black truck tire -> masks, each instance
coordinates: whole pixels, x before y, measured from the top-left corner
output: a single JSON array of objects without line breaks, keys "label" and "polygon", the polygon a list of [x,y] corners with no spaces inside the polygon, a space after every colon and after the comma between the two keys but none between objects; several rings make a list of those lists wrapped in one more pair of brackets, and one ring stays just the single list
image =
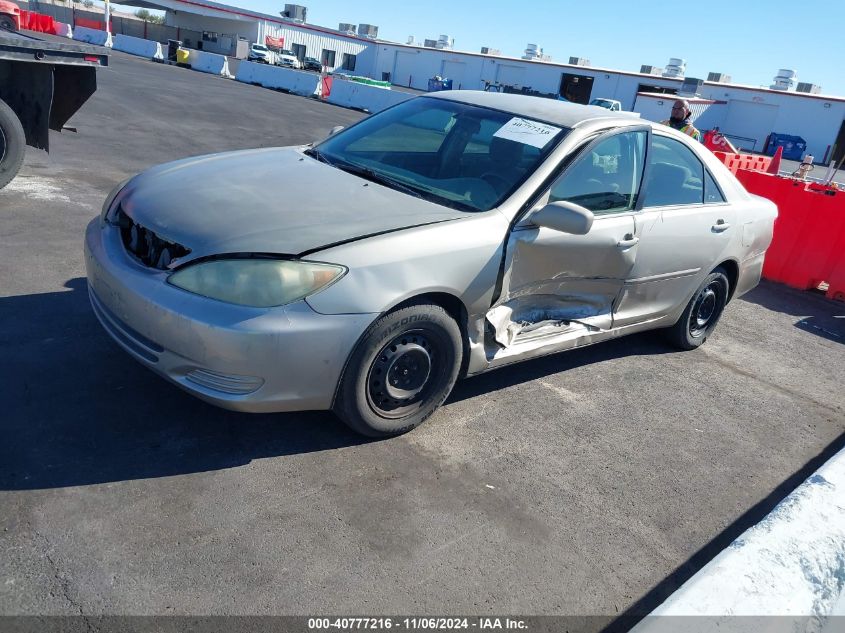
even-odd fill
[{"label": "black truck tire", "polygon": [[0,189],[6,186],[17,174],[23,162],[26,142],[23,128],[19,119],[13,110],[4,102],[0,99]]},{"label": "black truck tire", "polygon": [[15,21],[11,18],[13,17],[4,14],[0,14],[0,30],[16,31],[17,30]]}]

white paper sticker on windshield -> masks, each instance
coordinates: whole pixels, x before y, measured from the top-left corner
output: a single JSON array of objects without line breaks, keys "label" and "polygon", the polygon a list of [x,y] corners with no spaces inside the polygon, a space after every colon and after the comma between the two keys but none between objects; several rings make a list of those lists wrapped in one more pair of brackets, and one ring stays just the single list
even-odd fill
[{"label": "white paper sticker on windshield", "polygon": [[497,131],[493,136],[510,140],[542,149],[562,129],[556,127],[518,117],[514,117]]}]

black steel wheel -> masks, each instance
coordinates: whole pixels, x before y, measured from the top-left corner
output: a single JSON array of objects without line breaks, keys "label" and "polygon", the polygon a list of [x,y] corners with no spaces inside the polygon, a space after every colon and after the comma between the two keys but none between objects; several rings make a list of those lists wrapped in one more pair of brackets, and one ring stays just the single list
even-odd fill
[{"label": "black steel wheel", "polygon": [[716,326],[721,316],[728,299],[730,290],[730,284],[725,270],[718,266],[702,283],[699,287],[676,324],[667,330],[667,334],[671,342],[680,348],[686,350],[695,349],[705,342]]},{"label": "black steel wheel", "polygon": [[0,189],[10,182],[19,171],[24,159],[26,138],[21,123],[14,111],[4,102],[0,99]]},{"label": "black steel wheel", "polygon": [[371,437],[384,437],[405,433],[425,421],[448,396],[457,378],[462,358],[463,343],[460,328],[442,307],[430,304],[415,304],[398,309],[383,316],[367,330],[350,358],[341,381],[334,407],[335,413],[355,431]]}]

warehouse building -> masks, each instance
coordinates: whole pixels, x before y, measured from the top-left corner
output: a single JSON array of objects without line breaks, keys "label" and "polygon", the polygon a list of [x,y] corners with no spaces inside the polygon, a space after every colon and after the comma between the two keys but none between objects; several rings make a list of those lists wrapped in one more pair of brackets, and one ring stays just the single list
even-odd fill
[{"label": "warehouse building", "polygon": [[[374,38],[358,36],[355,32],[335,30],[305,24],[301,21],[306,16],[303,11],[298,18],[295,10],[304,8],[297,5],[285,5],[291,8],[291,17],[274,16],[205,0],[199,2],[192,0],[135,0],[133,6],[165,10],[165,25],[202,34],[197,42],[184,42],[188,46],[214,53],[244,58],[250,44],[258,42],[272,47],[290,49],[298,58],[313,57],[319,60],[331,71],[341,70],[359,73],[359,65],[367,68],[372,64],[365,58],[375,52],[372,48]],[[362,25],[367,33],[372,32],[372,27]],[[364,57],[363,63],[359,61],[359,55]]]},{"label": "warehouse building", "polygon": [[[553,97],[561,96],[573,102],[588,103],[593,98],[607,98],[621,101],[623,109],[642,113],[645,118],[660,120],[668,118],[673,97],[660,98],[661,93],[694,95],[714,103],[697,123],[706,130],[718,126],[735,144],[747,150],[762,151],[767,137],[772,133],[800,136],[807,142],[807,150],[818,162],[839,161],[845,153],[845,98],[780,89],[752,87],[719,81],[689,81],[681,69],[672,76],[650,72],[630,72],[586,66],[581,63],[565,64],[428,48],[379,42],[375,65],[371,77],[388,80],[397,85],[425,90],[429,78],[437,75],[453,79],[453,88],[477,90],[503,89]],[[656,113],[653,104],[661,107]]]},{"label": "warehouse building", "polygon": [[529,43],[524,58],[503,57],[490,51],[476,53],[451,50],[451,43],[445,35],[422,46],[377,40],[377,26],[341,24],[337,30],[308,24],[305,6],[288,5],[279,17],[204,0],[141,0],[135,5],[166,10],[166,24],[202,33],[201,41],[191,45],[213,52],[242,57],[250,42],[257,42],[284,47],[302,59],[307,56],[319,59],[330,71],[348,72],[419,90],[428,90],[428,80],[436,76],[451,79],[454,89],[517,91],[587,104],[593,97],[620,100],[624,109],[641,113],[646,118],[658,120],[668,117],[672,97],[663,94],[695,94],[702,107],[695,107],[698,127],[706,129],[717,127],[743,149],[761,152],[770,134],[793,135],[806,140],[806,151],[821,163],[841,160],[845,154],[845,97],[822,95],[817,85],[796,84],[794,71],[779,70],[770,89],[731,83],[728,76],[712,72],[706,81],[688,81],[683,60],[671,59],[665,69],[642,65],[640,73],[592,67],[586,59],[571,58],[569,63],[554,63],[535,45]]}]

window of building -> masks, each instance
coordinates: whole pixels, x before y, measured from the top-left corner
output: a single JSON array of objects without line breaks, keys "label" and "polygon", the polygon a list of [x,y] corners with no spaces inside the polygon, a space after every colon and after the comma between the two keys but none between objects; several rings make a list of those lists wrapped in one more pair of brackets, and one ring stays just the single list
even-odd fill
[{"label": "window of building", "polygon": [[299,61],[303,61],[306,56],[306,46],[299,44],[292,44],[291,48],[293,54]]},{"label": "window of building", "polygon": [[335,68],[335,62],[336,52],[333,50],[323,49],[322,52],[321,59],[322,65],[331,68]]},{"label": "window of building", "polygon": [[342,59],[342,67],[344,70],[353,71],[355,70],[356,62],[356,55],[344,53]]}]

